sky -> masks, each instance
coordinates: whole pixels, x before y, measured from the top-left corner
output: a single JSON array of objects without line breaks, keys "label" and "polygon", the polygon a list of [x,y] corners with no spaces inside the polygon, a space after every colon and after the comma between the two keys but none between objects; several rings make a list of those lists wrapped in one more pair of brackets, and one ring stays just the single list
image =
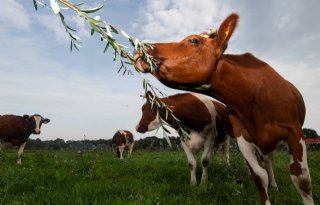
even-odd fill
[{"label": "sky", "polygon": [[[51,120],[50,124],[43,125],[41,136],[31,135],[32,139],[52,140],[58,138],[66,140],[97,139],[110,139],[118,129],[131,130],[137,139],[155,135],[162,137],[162,131],[142,134],[135,132],[135,127],[141,116],[141,107],[144,103],[141,74],[127,75],[118,74],[119,65],[112,61],[112,51],[102,52],[106,43],[100,42],[98,35],[90,36],[89,24],[70,10],[62,10],[68,24],[77,30],[76,35],[81,38],[82,44],[80,51],[69,52],[70,43],[59,18],[51,9],[40,7],[35,11],[32,0],[1,0],[2,7],[0,15],[0,114],[32,115],[37,113]],[[233,12],[239,13],[240,19],[239,24],[229,43],[228,48],[225,53],[238,54],[249,52],[266,62],[299,89],[304,98],[307,111],[304,127],[314,129],[320,134],[320,23],[320,0],[303,1],[299,0],[242,1],[194,0],[99,0],[87,1],[86,8],[105,4],[103,10],[97,13],[101,18],[146,42],[166,42],[179,41],[188,35],[205,31],[213,27],[218,28],[223,19]],[[167,88],[149,75],[144,75],[154,84],[169,95],[181,92]],[[118,36],[120,42],[130,45],[124,38]]]}]

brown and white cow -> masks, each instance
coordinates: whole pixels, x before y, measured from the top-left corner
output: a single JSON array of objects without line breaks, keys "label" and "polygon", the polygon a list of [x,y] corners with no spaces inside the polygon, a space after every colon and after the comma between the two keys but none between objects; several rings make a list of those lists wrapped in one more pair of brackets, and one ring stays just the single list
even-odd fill
[{"label": "brown and white cow", "polygon": [[130,157],[133,149],[134,144],[134,140],[133,135],[130,131],[124,130],[118,130],[114,135],[112,141],[112,145],[113,151],[117,154],[118,158],[123,159],[123,156],[124,150],[129,150],[128,157]]},{"label": "brown and white cow", "polygon": [[0,151],[2,152],[5,144],[7,143],[13,146],[19,146],[18,155],[18,159],[16,163],[21,164],[21,160],[26,142],[31,134],[36,134],[36,135],[40,134],[41,125],[49,123],[50,121],[49,119],[45,118],[38,114],[36,114],[31,116],[27,115],[22,116],[10,115],[0,115],[0,138],[1,142],[0,147]]},{"label": "brown and white cow", "polygon": [[150,72],[160,81],[169,87],[199,92],[213,97],[226,104],[229,116],[238,145],[249,167],[255,182],[259,191],[261,204],[270,204],[268,193],[268,174],[258,163],[257,151],[263,157],[274,150],[280,140],[286,141],[288,145],[290,158],[290,172],[291,178],[305,205],[313,205],[312,187],[307,160],[306,146],[303,137],[302,127],[305,116],[305,106],[302,96],[295,87],[281,76],[269,65],[249,53],[238,55],[223,54],[238,23],[239,16],[233,13],[223,21],[218,30],[207,35],[191,35],[179,42],[169,43],[157,43],[151,44],[152,48],[148,50],[148,54],[154,57],[159,63],[158,69],[151,71],[150,66],[144,60],[144,56],[137,52],[135,56],[136,66],[144,72]]},{"label": "brown and white cow", "polygon": [[179,119],[181,124],[187,126],[190,132],[190,140],[183,140],[182,133],[180,128],[170,115],[166,118],[166,111],[159,109],[155,106],[151,107],[150,99],[154,98],[150,91],[146,95],[147,101],[142,107],[142,116],[139,123],[136,127],[137,132],[143,133],[149,131],[159,128],[161,125],[166,124],[175,129],[179,133],[182,146],[187,156],[190,170],[190,184],[193,186],[197,184],[196,173],[196,161],[194,154],[200,150],[203,150],[201,159],[202,169],[201,184],[205,183],[208,178],[208,169],[209,161],[213,152],[218,149],[219,145],[222,145],[224,157],[229,165],[229,142],[230,138],[225,131],[227,128],[232,132],[230,123],[228,119],[227,113],[224,105],[216,101],[213,101],[199,94],[193,93],[189,93],[179,94],[159,99],[164,103],[172,110],[173,115]]}]

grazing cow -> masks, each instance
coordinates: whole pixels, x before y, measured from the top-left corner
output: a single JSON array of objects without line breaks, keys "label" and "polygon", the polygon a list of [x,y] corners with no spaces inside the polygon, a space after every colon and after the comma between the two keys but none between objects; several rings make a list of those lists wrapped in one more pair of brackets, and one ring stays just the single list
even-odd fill
[{"label": "grazing cow", "polygon": [[250,169],[253,178],[259,191],[261,204],[270,204],[268,193],[268,174],[258,163],[257,152],[264,157],[275,149],[277,144],[281,140],[287,141],[290,158],[290,176],[305,205],[313,205],[312,187],[307,160],[306,146],[303,137],[302,127],[305,116],[305,106],[302,96],[295,87],[281,76],[269,65],[249,53],[238,55],[223,54],[237,25],[239,17],[237,14],[232,14],[225,19],[216,32],[210,32],[205,35],[190,35],[180,42],[172,43],[157,43],[151,44],[152,48],[148,50],[148,54],[154,57],[158,63],[158,68],[151,71],[150,67],[141,54],[136,52],[134,58],[138,67],[144,72],[150,72],[160,81],[169,87],[199,92],[215,98],[226,104],[228,113],[238,145]]},{"label": "grazing cow", "polygon": [[185,141],[183,139],[181,130],[170,114],[166,120],[166,111],[151,106],[150,99],[154,98],[150,91],[146,95],[147,101],[142,107],[142,116],[140,121],[136,128],[137,132],[142,133],[156,129],[165,123],[172,127],[179,133],[182,146],[187,156],[190,170],[190,184],[193,186],[197,184],[196,175],[196,161],[194,154],[201,149],[203,149],[201,160],[202,166],[202,171],[201,184],[205,183],[208,178],[208,170],[209,160],[213,151],[218,149],[218,146],[222,144],[223,148],[224,156],[229,165],[229,135],[226,135],[225,129],[231,130],[231,126],[229,122],[225,106],[216,101],[212,101],[202,95],[194,93],[189,93],[179,94],[159,99],[170,107],[174,116],[178,118],[182,124],[188,127],[190,136],[190,139]]},{"label": "grazing cow", "polygon": [[31,116],[27,115],[22,116],[10,115],[0,115],[0,138],[1,142],[0,146],[0,150],[2,153],[5,142],[14,146],[19,146],[17,163],[21,165],[21,160],[26,142],[31,134],[36,134],[36,135],[40,134],[41,125],[46,124],[50,122],[50,120],[45,118],[38,114],[36,114]]},{"label": "grazing cow", "polygon": [[124,150],[129,150],[128,158],[129,156],[130,158],[133,148],[134,144],[134,140],[133,135],[130,131],[122,130],[118,130],[114,135],[112,141],[112,146],[113,150],[117,155],[120,159],[123,159],[123,154]]}]

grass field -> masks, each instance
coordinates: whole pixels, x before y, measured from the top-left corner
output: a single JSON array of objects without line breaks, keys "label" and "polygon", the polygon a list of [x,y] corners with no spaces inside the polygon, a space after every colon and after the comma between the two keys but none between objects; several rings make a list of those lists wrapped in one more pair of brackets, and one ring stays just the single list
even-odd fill
[{"label": "grass field", "polygon": [[[21,166],[16,164],[16,153],[11,151],[3,154],[0,164],[0,205],[8,204],[13,205],[23,204],[32,205],[58,204],[85,205],[102,204],[111,205],[144,204],[166,205],[170,204],[195,205],[199,204],[226,205],[254,205],[259,204],[258,195],[254,184],[248,175],[247,171],[241,156],[236,152],[231,153],[230,161],[232,166],[228,167],[219,154],[212,158],[209,169],[209,184],[202,186],[198,186],[193,188],[189,186],[189,170],[184,152],[156,152],[134,151],[131,159],[118,160],[111,152],[94,152],[79,154],[72,152],[52,152],[46,151],[26,152]],[[275,155],[274,166],[276,178],[280,191],[268,190],[273,205],[302,205],[302,200],[292,184],[288,171],[289,158],[287,152],[277,152]],[[308,161],[313,183],[313,191],[315,204],[320,204],[320,151],[308,152]],[[200,167],[196,174],[201,175]]]}]

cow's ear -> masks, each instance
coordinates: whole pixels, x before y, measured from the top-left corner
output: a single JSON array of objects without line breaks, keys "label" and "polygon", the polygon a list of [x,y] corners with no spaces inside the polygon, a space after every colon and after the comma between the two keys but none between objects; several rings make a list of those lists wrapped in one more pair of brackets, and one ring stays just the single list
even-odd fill
[{"label": "cow's ear", "polygon": [[228,43],[228,42],[234,31],[238,23],[239,16],[235,13],[233,13],[227,17],[222,23],[219,28],[217,35],[218,47],[218,54],[221,55],[227,47]]},{"label": "cow's ear", "polygon": [[22,118],[29,119],[30,116],[26,114],[22,116],[24,117]]},{"label": "cow's ear", "polygon": [[46,118],[42,120],[42,123],[46,124],[50,122],[50,119]]}]

